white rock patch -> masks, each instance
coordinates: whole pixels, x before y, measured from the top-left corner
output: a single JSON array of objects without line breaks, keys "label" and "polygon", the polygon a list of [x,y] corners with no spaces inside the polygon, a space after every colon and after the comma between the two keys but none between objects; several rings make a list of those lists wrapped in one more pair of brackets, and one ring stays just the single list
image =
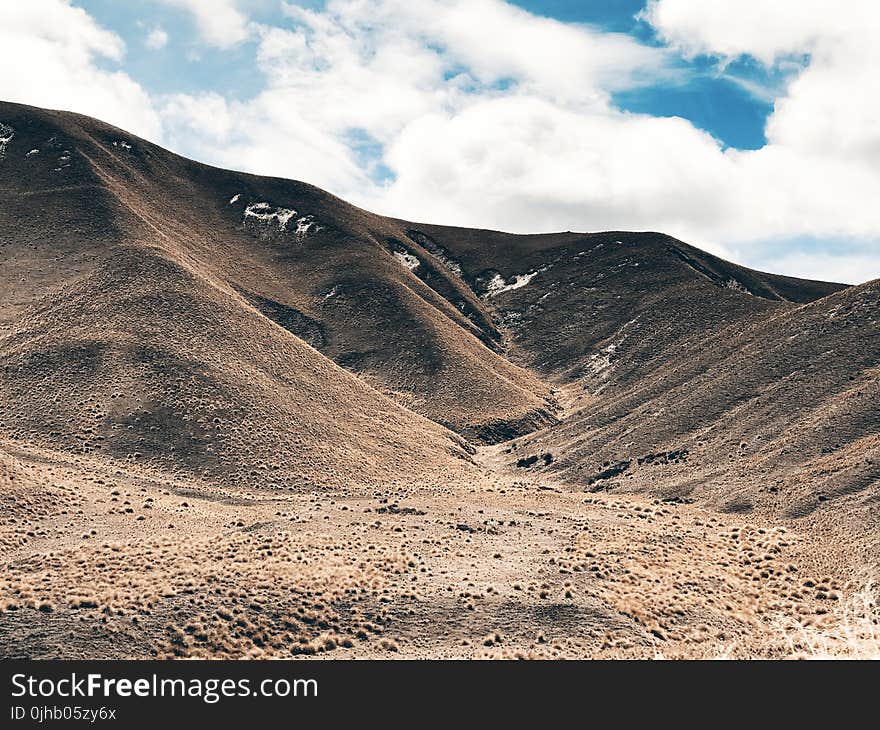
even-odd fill
[{"label": "white rock patch", "polygon": [[277,223],[281,230],[285,230],[290,220],[297,215],[295,210],[280,207],[276,208],[265,202],[261,202],[248,205],[244,212],[245,219],[251,218],[260,222],[271,225],[273,222]]},{"label": "white rock patch", "polygon": [[71,165],[72,154],[70,150],[63,150],[62,154],[58,159],[58,166],[52,170],[55,172],[60,172],[67,168],[69,168]]},{"label": "white rock patch", "polygon": [[639,317],[637,316],[623,325],[617,332],[618,337],[617,341],[608,345],[590,356],[587,365],[592,371],[596,375],[606,379],[609,377],[613,368],[613,361],[619,349],[630,336],[627,331],[630,327],[638,322]]},{"label": "white rock patch", "polygon": [[296,225],[295,234],[298,240],[302,240],[311,232],[316,233],[323,229],[310,214],[296,219]]},{"label": "white rock patch", "polygon": [[[244,221],[253,220],[266,227],[277,225],[281,232],[287,231],[292,221],[296,226],[292,233],[298,241],[304,240],[306,236],[324,230],[312,215],[299,216],[296,210],[273,206],[266,202],[250,203],[244,210]],[[234,203],[241,196],[236,195],[229,203]]]},{"label": "white rock patch", "polygon": [[122,140],[118,140],[111,143],[115,147],[119,147],[126,150],[132,150],[132,145]]},{"label": "white rock patch", "polygon": [[408,252],[402,251],[394,251],[393,254],[397,261],[410,270],[414,270],[421,264],[418,258]]},{"label": "white rock patch", "polygon": [[547,265],[534,271],[528,273],[515,276],[513,283],[508,284],[499,274],[495,274],[492,279],[488,282],[485,297],[494,297],[502,293],[520,288],[525,286],[538,274],[548,269]]},{"label": "white rock patch", "polygon": [[617,349],[617,344],[611,344],[602,349],[598,352],[591,355],[587,364],[595,374],[600,375],[609,370],[612,366],[612,358]]},{"label": "white rock patch", "polygon": [[463,271],[461,265],[457,262],[441,253],[432,254],[451,271],[458,276],[462,276]]},{"label": "white rock patch", "polygon": [[230,205],[234,204],[241,198],[241,194],[236,194],[229,200],[228,204]]},{"label": "white rock patch", "polygon": [[574,255],[573,260],[576,261],[581,258],[590,254],[604,247],[605,243],[600,243],[588,250],[579,252]]},{"label": "white rock patch", "polygon": [[40,153],[40,149],[33,149],[26,153],[26,157],[31,157]]},{"label": "white rock patch", "polygon": [[10,126],[0,122],[0,159],[4,159],[7,146],[14,136],[14,129]]},{"label": "white rock patch", "polygon": [[752,294],[742,283],[735,279],[736,278],[731,277],[725,281],[723,286],[728,289],[751,295]]}]

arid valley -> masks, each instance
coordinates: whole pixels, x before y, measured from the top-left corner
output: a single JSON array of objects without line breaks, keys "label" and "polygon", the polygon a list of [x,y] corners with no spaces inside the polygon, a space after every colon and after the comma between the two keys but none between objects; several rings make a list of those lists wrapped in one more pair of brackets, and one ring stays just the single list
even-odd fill
[{"label": "arid valley", "polygon": [[878,594],[880,533],[880,280],[853,287],[767,274],[732,264],[661,233],[612,232],[523,235],[415,223],[374,215],[305,183],[220,170],[188,160],[93,118],[0,102],[0,655],[6,658],[727,658],[870,657],[880,653]]}]

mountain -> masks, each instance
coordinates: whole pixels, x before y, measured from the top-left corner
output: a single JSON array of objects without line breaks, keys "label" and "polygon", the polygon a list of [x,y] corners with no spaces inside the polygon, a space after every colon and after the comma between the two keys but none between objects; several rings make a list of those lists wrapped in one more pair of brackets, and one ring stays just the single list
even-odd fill
[{"label": "mountain", "polygon": [[525,451],[557,454],[548,468],[589,489],[639,489],[667,497],[701,496],[723,509],[745,511],[759,506],[791,516],[805,515],[837,497],[857,498],[867,504],[876,501],[880,475],[878,457],[878,349],[880,345],[880,284],[874,282],[840,291],[808,304],[774,306],[759,316],[721,323],[698,338],[685,338],[673,352],[666,352],[645,364],[638,323],[619,331],[597,376],[602,379],[600,396],[583,396],[559,427],[518,440],[511,448],[509,460]]},{"label": "mountain", "polygon": [[880,284],[873,282],[855,287],[770,275],[731,264],[662,234],[620,232],[524,236],[421,225],[411,235],[455,261],[474,290],[487,293],[514,362],[538,374],[553,387],[563,407],[557,414],[559,423],[497,447],[495,457],[513,473],[560,480],[565,485],[590,491],[645,493],[668,499],[695,499],[723,510],[799,517],[819,509],[837,511],[842,525],[855,519],[862,531],[874,531],[874,506],[880,494],[878,367],[880,360]]},{"label": "mountain", "polygon": [[[681,508],[689,525],[782,525],[817,536],[809,564],[876,563],[880,490],[878,281],[853,287],[763,273],[730,263],[661,233],[606,232],[521,235],[410,222],[371,214],[306,183],[221,170],[183,158],[110,125],[74,114],[0,102],[0,486],[15,518],[1,538],[9,576],[0,595],[34,610],[99,579],[74,572],[56,556],[84,550],[77,533],[133,540],[132,565],[145,566],[164,554],[170,588],[146,582],[117,566],[131,593],[76,598],[65,611],[48,609],[63,636],[81,610],[142,611],[140,629],[124,628],[139,653],[241,656],[252,650],[289,653],[289,641],[275,632],[293,614],[321,616],[302,628],[303,654],[324,646],[313,630],[334,631],[334,646],[366,631],[351,612],[351,596],[364,596],[375,625],[409,626],[407,575],[420,564],[432,578],[422,625],[459,625],[461,608],[446,603],[475,568],[425,568],[485,549],[487,576],[524,569],[535,587],[550,581],[542,554],[580,555],[582,520],[608,526],[608,555],[619,555],[619,541],[656,541],[659,534],[633,533],[630,516]],[[194,565],[236,594],[260,582],[277,614],[242,606],[255,635],[226,624],[212,649],[162,628],[193,589],[201,612],[228,614]],[[645,619],[661,608],[622,609],[636,598],[585,585],[588,602],[559,603],[621,629],[629,646],[650,646],[681,620],[693,623],[680,640],[689,647],[698,616]],[[466,631],[488,631],[499,616],[510,616],[514,633],[548,618],[512,587],[502,611],[471,607]],[[267,579],[229,567],[265,558],[251,534],[272,543]],[[693,536],[670,523],[662,537],[689,546]],[[87,543],[95,561],[112,564],[111,546]],[[0,614],[0,645],[22,627]],[[309,582],[288,567],[307,556]],[[107,656],[117,656],[120,637],[106,636]],[[718,623],[747,636],[737,620],[724,615]],[[705,562],[707,577],[718,567],[708,547]],[[290,580],[297,598],[276,592]]]},{"label": "mountain", "polygon": [[[499,352],[499,334],[475,294],[456,277],[428,257],[412,271],[402,228],[305,184],[222,171],[185,160],[106,125],[72,115],[60,115],[7,105],[2,109],[6,125],[15,130],[4,163],[4,243],[15,241],[3,274],[12,279],[4,320],[38,297],[104,264],[109,253],[123,244],[182,261],[207,282],[229,288],[239,301],[413,410],[480,441],[493,441],[495,432],[522,431],[553,421],[546,388],[536,376],[509,363]],[[22,271],[28,272],[28,286],[14,286]]]},{"label": "mountain", "polygon": [[[414,223],[376,216],[304,183],[225,171],[186,160],[114,127],[77,115],[3,104],[0,115],[6,129],[2,181],[2,338],[4,427],[11,437],[198,473],[278,484],[333,480],[346,468],[380,477],[437,462],[438,468],[469,468],[474,446],[510,441],[499,449],[512,467],[556,475],[584,488],[633,489],[681,497],[700,492],[723,508],[748,510],[758,504],[793,514],[815,509],[819,500],[873,486],[872,434],[876,431],[876,284],[853,288],[762,273],[732,264],[660,233],[621,233],[521,235]],[[822,470],[823,479],[795,487],[808,469]]]}]

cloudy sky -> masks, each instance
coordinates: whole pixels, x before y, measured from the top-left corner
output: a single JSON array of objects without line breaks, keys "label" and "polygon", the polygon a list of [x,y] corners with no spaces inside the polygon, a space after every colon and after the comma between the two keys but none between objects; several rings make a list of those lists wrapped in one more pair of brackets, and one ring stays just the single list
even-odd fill
[{"label": "cloudy sky", "polygon": [[0,4],[0,98],[97,116],[192,158],[230,168],[307,180],[374,211],[417,220],[528,232],[563,230],[661,230],[757,269],[854,283],[880,277],[880,95],[876,91],[880,54],[880,6],[873,0],[614,0],[95,0],[30,0]]}]

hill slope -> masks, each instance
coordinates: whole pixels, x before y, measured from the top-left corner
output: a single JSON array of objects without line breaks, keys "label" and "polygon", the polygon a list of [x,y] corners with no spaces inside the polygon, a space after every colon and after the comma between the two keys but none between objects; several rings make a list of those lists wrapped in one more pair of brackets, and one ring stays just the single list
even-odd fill
[{"label": "hill slope", "polygon": [[467,458],[462,438],[393,403],[260,314],[233,292],[211,284],[180,263],[147,248],[118,249],[101,268],[45,298],[0,341],[2,400],[7,432],[17,439],[84,453],[96,452],[214,479],[229,484],[261,484],[288,488],[346,483],[354,472],[362,480],[377,482],[405,473],[418,475],[414,465],[448,469]]},{"label": "hill slope", "polygon": [[478,440],[496,440],[495,431],[524,430],[552,421],[546,387],[534,376],[499,356],[498,334],[472,291],[426,258],[413,269],[399,227],[306,184],[223,171],[188,161],[117,129],[83,117],[6,104],[0,107],[0,117],[13,131],[1,174],[3,245],[8,254],[3,263],[2,278],[8,281],[2,323],[39,296],[100,265],[110,249],[123,243],[148,243],[186,261],[202,275],[226,283],[258,310],[341,365],[357,373],[414,410]]},{"label": "hill slope", "polygon": [[[77,117],[4,105],[2,117],[15,132],[0,163],[2,306],[0,310],[0,405],[3,433],[21,441],[55,446],[82,453],[98,450],[115,458],[240,483],[278,487],[384,481],[400,474],[443,473],[465,467],[470,449],[460,437],[399,405],[333,363],[290,330],[302,329],[303,316],[284,329],[292,315],[286,310],[267,318],[265,301],[240,284],[252,268],[264,275],[267,269],[253,253],[272,243],[246,228],[219,221],[209,240],[207,224],[191,227],[187,223],[199,214],[171,202],[177,190],[162,190],[161,180],[180,180],[167,168],[148,181],[144,174],[166,154],[144,145],[139,154],[117,129]],[[224,267],[237,258],[242,266],[237,278],[223,279]],[[473,350],[491,352],[475,341]],[[432,317],[421,314],[428,328]]]},{"label": "hill slope", "polygon": [[589,490],[646,492],[669,498],[700,498],[726,511],[747,512],[756,509],[785,517],[802,517],[817,511],[834,517],[849,530],[872,530],[876,524],[876,507],[880,489],[880,281],[840,291],[813,303],[776,310],[768,316],[727,324],[717,332],[665,356],[662,368],[644,368],[640,378],[631,378],[627,359],[617,379],[613,360],[607,365],[609,389],[569,412],[558,427],[521,439],[504,450],[510,467],[529,455],[552,453],[553,463],[545,468],[538,459],[533,469],[545,469]]}]

